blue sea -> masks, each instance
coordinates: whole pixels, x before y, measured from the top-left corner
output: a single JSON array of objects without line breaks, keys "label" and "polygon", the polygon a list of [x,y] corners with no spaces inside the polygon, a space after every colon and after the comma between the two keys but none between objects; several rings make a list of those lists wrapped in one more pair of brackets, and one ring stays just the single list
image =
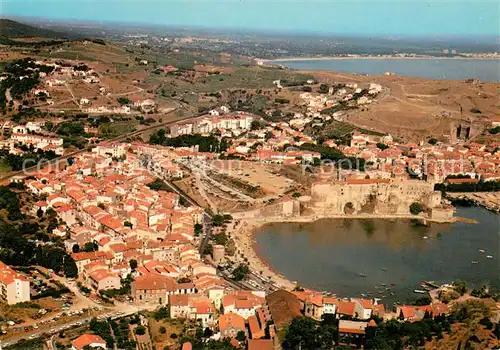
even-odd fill
[{"label": "blue sea", "polygon": [[467,78],[475,78],[482,81],[495,82],[500,82],[500,60],[488,59],[483,60],[477,59],[335,59],[331,60],[309,60],[287,61],[273,61],[272,64],[281,64],[288,67],[301,70],[320,70],[373,75],[379,75],[388,72],[393,72],[398,75],[430,79],[449,80],[463,80]]}]

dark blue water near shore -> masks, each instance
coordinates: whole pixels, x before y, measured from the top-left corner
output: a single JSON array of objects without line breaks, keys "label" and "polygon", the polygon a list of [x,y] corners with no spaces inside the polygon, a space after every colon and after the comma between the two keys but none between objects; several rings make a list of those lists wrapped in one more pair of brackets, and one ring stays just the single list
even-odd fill
[{"label": "dark blue water near shore", "polygon": [[462,80],[468,78],[475,78],[483,81],[496,82],[500,82],[500,60],[458,59],[344,59],[335,59],[333,60],[309,60],[287,61],[276,61],[272,64],[282,64],[294,69],[307,70],[320,70],[375,75],[383,74],[386,72],[393,72],[399,75],[413,77],[444,80]]},{"label": "dark blue water near shore", "polygon": [[[446,283],[459,279],[466,280],[469,286],[480,286],[484,284],[500,289],[500,216],[479,207],[459,207],[456,215],[477,220],[478,224],[459,223],[449,224],[432,224],[428,227],[416,227],[410,221],[325,219],[310,223],[277,223],[264,226],[256,235],[258,253],[270,266],[290,279],[310,288],[321,291],[327,290],[342,296],[358,296],[365,294],[381,298],[384,305],[421,296],[413,293],[413,289],[421,289],[420,282],[424,280]],[[486,255],[492,255],[493,259],[488,259]],[[486,250],[483,254],[480,249]]]}]

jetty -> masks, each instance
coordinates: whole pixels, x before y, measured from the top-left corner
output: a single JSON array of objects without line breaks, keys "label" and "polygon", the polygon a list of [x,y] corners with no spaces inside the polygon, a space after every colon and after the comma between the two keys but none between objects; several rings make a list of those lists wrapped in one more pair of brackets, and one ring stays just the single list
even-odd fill
[{"label": "jetty", "polygon": [[456,222],[459,222],[471,224],[478,224],[478,221],[474,219],[466,218],[457,216],[456,218],[455,216]]},{"label": "jetty", "polygon": [[455,193],[447,192],[446,197],[452,201],[461,200],[467,201],[476,205],[478,205],[496,213],[500,213],[500,197],[498,192],[459,192]]}]

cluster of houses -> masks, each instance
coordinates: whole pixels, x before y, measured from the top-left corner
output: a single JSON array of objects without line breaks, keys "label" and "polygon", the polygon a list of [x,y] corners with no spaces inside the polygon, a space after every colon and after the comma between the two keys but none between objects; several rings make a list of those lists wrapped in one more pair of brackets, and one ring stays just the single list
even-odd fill
[{"label": "cluster of houses", "polygon": [[[120,288],[121,279],[132,272],[129,260],[135,260],[139,266],[134,272],[139,280],[148,278],[159,269],[159,264],[163,264],[163,271],[169,271],[164,278],[178,278],[187,277],[206,283],[212,276],[217,280],[215,269],[202,263],[196,247],[197,238],[195,233],[197,225],[201,225],[203,221],[203,209],[195,206],[185,207],[180,204],[179,195],[171,192],[152,190],[146,185],[156,179],[142,166],[138,158],[124,145],[97,146],[94,152],[82,154],[76,158],[74,163],[61,172],[35,174],[34,178],[25,181],[26,188],[34,194],[40,196],[41,200],[36,203],[33,210],[45,212],[50,209],[57,213],[63,223],[51,233],[64,237],[67,250],[72,253],[80,275],[95,291]],[[81,251],[87,242],[92,242],[96,251]],[[166,283],[176,290],[179,286]],[[153,278],[154,283],[159,283],[160,279]],[[139,295],[140,288],[135,289]],[[124,159],[117,162],[116,158]]]},{"label": "cluster of houses", "polygon": [[500,153],[498,149],[500,142],[487,145],[472,142],[466,145],[435,145],[420,143],[421,144],[411,143],[401,144],[393,140],[389,135],[383,136],[366,135],[358,132],[354,132],[349,146],[341,145],[335,145],[332,141],[331,146],[340,149],[345,155],[362,158],[373,164],[370,168],[378,173],[379,177],[388,177],[397,172],[404,172],[406,168],[412,175],[442,184],[449,175],[469,175],[472,182],[480,179],[484,181],[500,181]]},{"label": "cluster of houses", "polygon": [[[395,141],[391,135],[379,135],[364,134],[354,130],[349,145],[339,144],[332,140],[326,140],[322,145],[341,151],[345,156],[363,159],[369,166],[365,167],[367,173],[374,178],[386,178],[407,173],[419,178],[438,183],[444,182],[449,175],[468,175],[472,181],[500,181],[500,142],[494,142],[488,145],[472,142],[465,145],[449,145],[421,143],[400,143]],[[297,164],[307,162],[313,162],[321,157],[318,152],[300,150],[301,146],[307,143],[316,144],[314,140],[294,125],[293,119],[289,122],[271,123],[238,135],[233,134],[231,147],[225,152],[225,156],[233,156],[246,160],[270,163]],[[200,132],[201,129],[194,129],[192,124],[186,124],[190,126],[186,133]],[[223,132],[228,130],[223,126],[218,126]],[[212,129],[202,131],[208,133]]]},{"label": "cluster of houses", "polygon": [[0,142],[0,148],[4,149],[8,149],[10,154],[19,155],[25,152],[18,147],[21,145],[32,148],[36,151],[38,150],[45,151],[52,151],[57,155],[62,155],[64,152],[63,143],[63,139],[61,138],[45,136],[40,134],[42,130],[43,124],[42,122],[28,122],[24,125],[15,125],[8,123],[4,123],[1,127],[4,132],[10,132],[10,138]]},{"label": "cluster of houses", "polygon": [[[50,105],[54,103],[50,98],[51,95],[50,90],[56,90],[60,87],[65,86],[70,82],[74,81],[75,78],[88,84],[97,84],[101,83],[98,73],[93,69],[83,65],[78,65],[70,61],[35,61],[36,64],[54,67],[51,73],[39,72],[39,75],[42,79],[47,89],[35,88],[31,91],[31,94],[38,97],[46,97],[45,102]],[[112,107],[106,106],[92,106],[92,100],[88,97],[83,96],[79,98],[78,103],[83,112],[90,114],[130,114],[133,109],[146,113],[154,111],[156,107],[156,102],[152,99],[144,99],[133,101],[130,105],[125,105]],[[110,95],[109,89],[103,86],[99,86],[99,95]]]},{"label": "cluster of houses", "polygon": [[89,106],[92,102],[86,98],[81,98],[80,101],[80,106],[88,106],[90,107],[83,108],[83,112],[90,114],[130,114],[134,110],[146,113],[149,113],[154,111],[156,107],[156,102],[152,99],[141,99],[134,101],[128,105],[123,105],[115,107],[101,106]]},{"label": "cluster of houses", "polygon": [[333,107],[340,103],[352,103],[355,105],[363,105],[373,103],[373,97],[377,96],[382,91],[382,87],[380,84],[372,83],[366,88],[364,89],[360,87],[355,83],[351,84],[346,84],[345,86],[335,90],[334,87],[329,87],[328,92],[323,94],[308,92],[300,93],[300,97],[307,107],[307,111],[310,113],[319,112],[319,111]]},{"label": "cluster of houses", "polygon": [[[209,134],[216,130],[224,130],[228,132],[228,134],[221,135],[231,137],[234,135],[238,135],[250,130],[252,123],[256,116],[248,113],[240,112],[225,114],[230,111],[224,106],[219,109],[210,111],[208,115],[200,117],[190,121],[176,124],[171,127],[171,135],[174,136],[194,134]],[[224,115],[219,114],[224,113]]]}]

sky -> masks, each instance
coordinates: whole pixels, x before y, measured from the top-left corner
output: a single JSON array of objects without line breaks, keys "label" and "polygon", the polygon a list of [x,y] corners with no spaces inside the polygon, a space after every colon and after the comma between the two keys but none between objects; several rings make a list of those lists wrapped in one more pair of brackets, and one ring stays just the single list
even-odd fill
[{"label": "sky", "polygon": [[278,0],[227,0],[217,1],[201,0],[195,1],[137,0],[0,0],[0,15],[5,16],[18,16],[41,17],[53,19],[72,19],[100,21],[128,22],[174,26],[269,31],[317,33],[329,34],[378,35],[403,37],[410,36],[426,37],[439,35],[454,36],[475,35],[500,36],[500,1],[496,0],[477,1],[471,0],[412,0],[408,1],[402,0],[383,1],[375,0],[323,0],[319,1],[295,0],[290,1]]}]

